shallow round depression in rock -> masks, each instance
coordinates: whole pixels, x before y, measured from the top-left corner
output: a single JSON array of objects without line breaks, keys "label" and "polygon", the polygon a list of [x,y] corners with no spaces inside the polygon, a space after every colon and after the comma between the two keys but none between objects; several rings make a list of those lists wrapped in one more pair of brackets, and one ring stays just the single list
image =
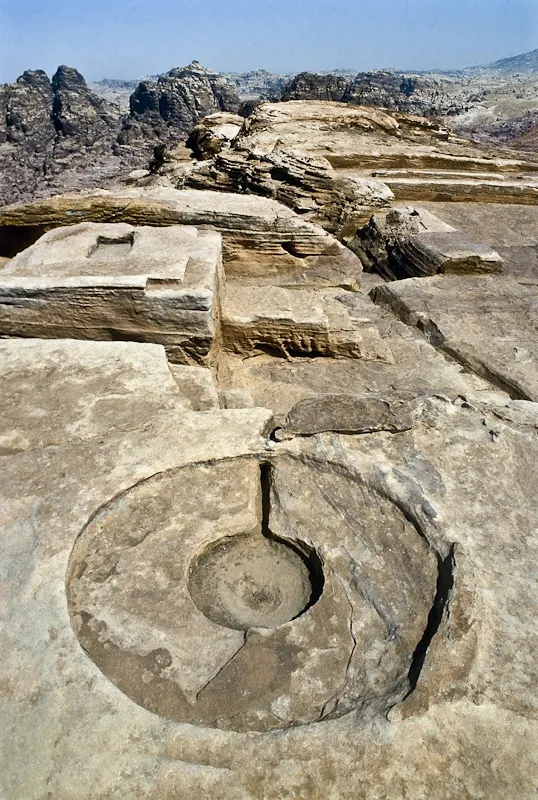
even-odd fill
[{"label": "shallow round depression in rock", "polygon": [[309,565],[306,555],[282,542],[276,541],[257,534],[229,537],[215,542],[193,561],[189,577],[189,590],[194,603],[205,616],[218,624],[238,630],[247,630],[255,627],[272,628],[294,619],[309,607],[319,595],[319,567],[316,571],[313,564]]}]

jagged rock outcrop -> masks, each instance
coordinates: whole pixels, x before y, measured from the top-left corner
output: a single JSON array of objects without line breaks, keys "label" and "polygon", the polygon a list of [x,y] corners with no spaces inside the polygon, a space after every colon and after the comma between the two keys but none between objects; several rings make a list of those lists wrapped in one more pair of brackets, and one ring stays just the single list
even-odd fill
[{"label": "jagged rock outcrop", "polygon": [[346,242],[360,258],[366,270],[375,272],[387,280],[399,280],[412,277],[423,277],[443,273],[471,274],[502,272],[503,260],[495,250],[475,241],[469,236],[447,224],[426,210],[409,207],[394,208],[385,215],[374,215],[366,226],[358,230],[354,238]]},{"label": "jagged rock outcrop", "polygon": [[240,104],[234,83],[194,62],[187,67],[175,69],[153,81],[142,81],[131,97],[130,112],[126,117],[121,108],[92,92],[81,74],[72,67],[60,66],[51,81],[43,71],[27,71],[12,85],[0,86],[0,144],[4,145],[0,153],[0,204],[49,194],[64,188],[88,188],[113,182],[134,167],[146,166],[156,145],[169,145],[184,142],[192,126],[204,116],[218,111],[237,112]]},{"label": "jagged rock outcrop", "polygon": [[302,72],[287,83],[282,92],[281,101],[304,100],[341,101],[346,93],[350,82],[343,76],[327,74],[328,75],[322,75],[306,72]]},{"label": "jagged rock outcrop", "polygon": [[119,116],[117,109],[90,91],[83,76],[73,67],[60,66],[52,79],[53,102],[52,107],[52,121],[57,134],[56,145],[59,157],[65,153],[76,153],[85,148],[101,153],[109,153],[117,135]]},{"label": "jagged rock outcrop", "polygon": [[435,113],[433,108],[420,98],[418,91],[421,87],[421,82],[418,78],[402,75],[389,71],[374,71],[376,72],[359,73],[349,85],[342,99],[346,102],[357,105],[376,107],[424,115]]},{"label": "jagged rock outcrop", "polygon": [[209,115],[197,123],[192,129],[186,143],[186,147],[192,150],[194,157],[199,160],[209,159],[230,145],[241,130],[243,125],[243,118],[236,114],[223,112]]},{"label": "jagged rock outcrop", "polygon": [[471,107],[472,103],[463,88],[458,97],[454,90],[454,81],[431,75],[426,76],[400,73],[389,70],[381,70],[361,73],[352,78],[335,74],[317,74],[304,72],[296,76],[287,83],[282,92],[281,100],[327,100],[408,113],[431,117],[446,117],[461,113]]},{"label": "jagged rock outcrop", "polygon": [[118,172],[120,163],[112,157],[112,148],[119,130],[121,114],[118,108],[93,94],[81,74],[72,68],[61,65],[51,81],[43,71],[26,71],[14,84],[0,87],[0,142],[4,143],[0,156],[0,203],[51,191],[63,185],[97,185],[106,181],[109,174]]},{"label": "jagged rock outcrop", "polygon": [[130,116],[125,120],[118,140],[119,144],[146,150],[159,142],[174,144],[185,138],[189,131],[201,118],[216,112],[237,112],[241,104],[234,84],[223,76],[207,69],[194,60],[190,65],[180,68],[175,68],[155,81],[142,81],[130,98]]},{"label": "jagged rock outcrop", "polygon": [[52,119],[53,89],[51,82],[45,72],[41,70],[28,70],[23,73],[13,85],[2,86],[0,96],[1,100],[0,135],[2,142],[14,143],[20,143],[39,148],[49,144],[54,135],[55,130]]},{"label": "jagged rock outcrop", "polygon": [[[350,132],[354,136],[359,128],[393,133],[400,127],[394,118],[377,111],[357,110],[325,102],[308,104],[289,102],[280,104],[265,104],[257,109],[227,146],[222,148],[210,159],[202,146],[198,151],[205,161],[185,166],[184,160],[175,164],[172,153],[159,171],[160,175],[179,188],[215,189],[221,191],[258,194],[278,200],[338,237],[353,233],[357,226],[366,222],[374,209],[388,207],[393,197],[391,191],[376,178],[337,175],[328,156],[339,149],[340,140]],[[325,148],[323,154],[316,153],[317,136],[323,137],[328,128],[338,134],[334,148]],[[191,143],[195,148],[199,139],[205,137],[212,142],[213,119],[207,118],[198,128]],[[213,122],[217,128],[222,120],[218,116]]]}]

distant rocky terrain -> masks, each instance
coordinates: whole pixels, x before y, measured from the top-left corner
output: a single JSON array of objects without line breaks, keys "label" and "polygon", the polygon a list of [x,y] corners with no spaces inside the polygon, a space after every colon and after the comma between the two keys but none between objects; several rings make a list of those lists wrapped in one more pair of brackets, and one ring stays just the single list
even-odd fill
[{"label": "distant rocky terrain", "polygon": [[41,70],[27,71],[13,84],[0,86],[0,203],[48,195],[61,188],[85,188],[114,184],[136,168],[147,168],[158,145],[157,166],[161,163],[165,150],[184,144],[193,126],[206,116],[221,112],[249,116],[261,101],[323,100],[409,113],[438,120],[464,137],[530,154],[538,150],[538,50],[488,65],[454,73],[403,73],[386,70],[358,74],[343,69],[317,74],[280,75],[261,70],[223,75],[207,69],[197,62],[140,80],[105,80],[88,85],[76,68],[61,66],[51,80]]},{"label": "distant rocky terrain", "polygon": [[206,115],[218,111],[239,111],[240,101],[233,83],[195,62],[187,67],[171,70],[168,74],[140,82],[131,96],[129,113],[124,113],[119,105],[99,96],[91,90],[81,74],[75,68],[60,66],[51,81],[43,71],[27,71],[13,84],[0,86],[0,203],[49,194],[61,188],[82,188],[112,183],[135,166],[146,166],[157,144],[170,146],[185,140],[194,123]]},{"label": "distant rocky terrain", "polygon": [[469,74],[480,73],[491,75],[495,74],[507,77],[517,75],[527,75],[532,74],[538,76],[538,49],[529,52],[502,59],[484,66],[473,67],[463,71]]}]

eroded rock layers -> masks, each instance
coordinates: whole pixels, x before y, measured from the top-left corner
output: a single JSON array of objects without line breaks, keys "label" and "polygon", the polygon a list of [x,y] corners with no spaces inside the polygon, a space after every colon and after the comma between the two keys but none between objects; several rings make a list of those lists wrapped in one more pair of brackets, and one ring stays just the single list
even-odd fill
[{"label": "eroded rock layers", "polygon": [[[0,736],[2,793],[8,798],[89,798],[300,800],[432,800],[532,800],[536,791],[538,593],[533,567],[537,558],[538,309],[537,210],[532,204],[532,164],[475,149],[424,119],[321,102],[262,106],[247,123],[222,110],[196,126],[192,142],[201,160],[186,167],[173,157],[134,186],[76,192],[4,207],[0,214],[0,461],[2,633]],[[469,203],[399,201],[373,174],[378,169],[429,171],[428,185],[444,186],[447,171],[463,169],[476,194]],[[520,203],[496,204],[479,200],[491,176],[518,176]],[[61,89],[36,76],[44,97],[55,96],[65,138],[78,135],[65,95],[76,76],[66,74]],[[166,114],[179,114],[180,97],[167,81],[139,93],[139,102],[158,103],[169,89],[176,100],[163,101]],[[84,137],[104,123],[96,110]]]}]

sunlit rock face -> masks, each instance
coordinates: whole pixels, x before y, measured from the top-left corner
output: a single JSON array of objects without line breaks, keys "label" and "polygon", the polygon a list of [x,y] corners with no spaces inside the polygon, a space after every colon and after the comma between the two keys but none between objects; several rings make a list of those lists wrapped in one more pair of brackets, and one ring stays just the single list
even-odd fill
[{"label": "sunlit rock face", "polygon": [[[536,562],[538,433],[537,243],[532,162],[488,152],[460,140],[431,120],[335,103],[294,101],[260,107],[245,123],[220,114],[196,127],[204,160],[186,163],[172,155],[157,168],[130,176],[130,186],[78,192],[8,206],[0,212],[0,566],[2,658],[0,662],[2,783],[7,797],[280,800],[284,799],[423,800],[534,798],[536,786],[536,652],[538,599],[533,569]],[[61,106],[66,131],[77,124]],[[46,78],[34,78],[46,95]]]}]

